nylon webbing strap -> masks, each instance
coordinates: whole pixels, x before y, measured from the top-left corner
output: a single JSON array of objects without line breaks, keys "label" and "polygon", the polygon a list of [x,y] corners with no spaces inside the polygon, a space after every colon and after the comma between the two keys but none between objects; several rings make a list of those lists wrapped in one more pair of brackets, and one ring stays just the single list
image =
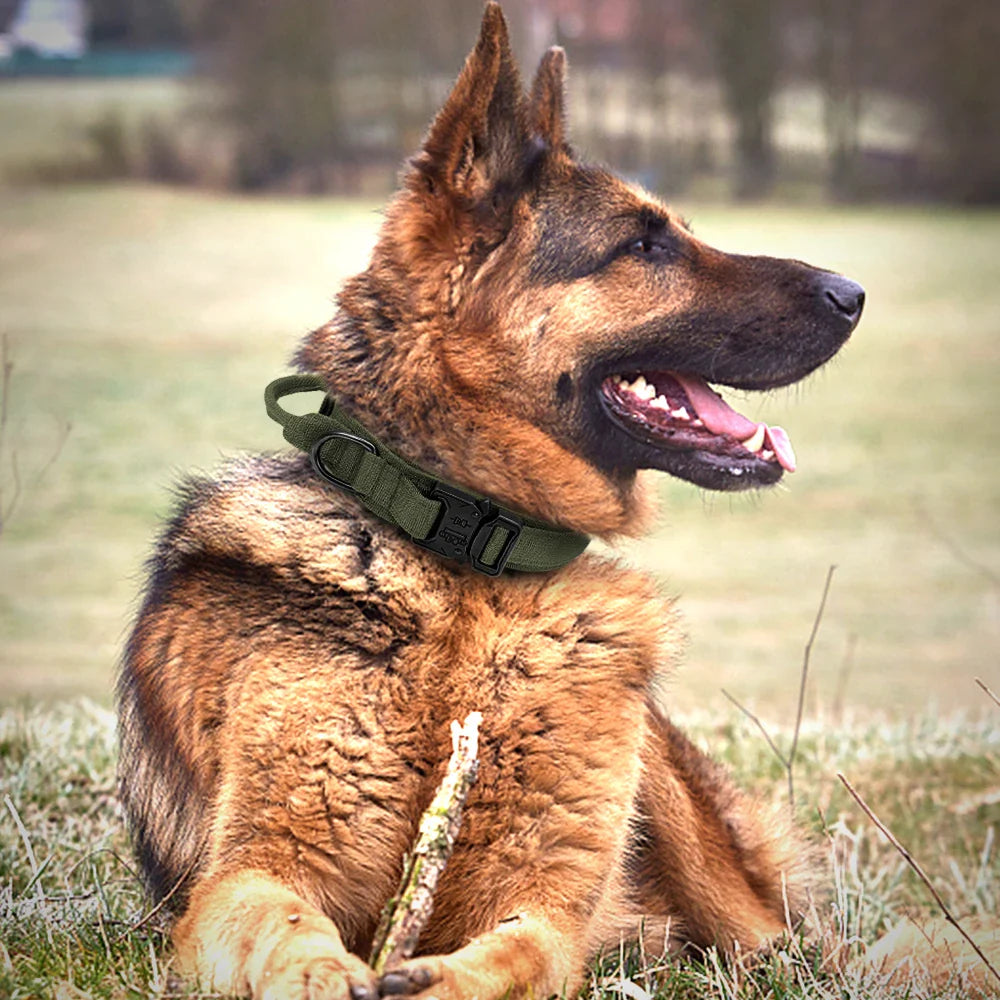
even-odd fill
[{"label": "nylon webbing strap", "polygon": [[273,381],[264,392],[268,415],[282,426],[286,441],[309,454],[314,470],[328,482],[356,495],[363,505],[375,515],[400,527],[418,544],[448,557],[465,561],[486,575],[498,575],[506,568],[536,573],[561,568],[584,551],[590,539],[586,535],[551,526],[499,505],[482,496],[434,478],[384,446],[363,427],[326,397],[319,413],[294,414],[279,406],[279,400],[291,394],[327,390],[323,379],[315,375],[291,375]]}]

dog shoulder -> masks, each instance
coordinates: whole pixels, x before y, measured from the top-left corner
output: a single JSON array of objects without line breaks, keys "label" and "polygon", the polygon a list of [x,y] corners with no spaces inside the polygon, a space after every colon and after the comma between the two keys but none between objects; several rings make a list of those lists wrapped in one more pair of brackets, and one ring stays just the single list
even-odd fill
[{"label": "dog shoulder", "polygon": [[604,556],[586,555],[559,573],[546,578],[540,587],[530,622],[540,635],[559,639],[567,662],[586,668],[617,665],[622,683],[644,690],[671,673],[685,644],[685,636],[680,614],[651,577]]},{"label": "dog shoulder", "polygon": [[230,461],[211,476],[190,477],[177,489],[177,504],[153,557],[154,571],[171,575],[194,564],[215,563],[233,570],[243,566],[248,573],[255,568],[278,574],[282,572],[305,576],[317,584],[330,583],[351,588],[351,581],[363,576],[372,559],[373,536],[356,506],[348,497],[322,487],[304,460],[297,456],[252,456]]}]

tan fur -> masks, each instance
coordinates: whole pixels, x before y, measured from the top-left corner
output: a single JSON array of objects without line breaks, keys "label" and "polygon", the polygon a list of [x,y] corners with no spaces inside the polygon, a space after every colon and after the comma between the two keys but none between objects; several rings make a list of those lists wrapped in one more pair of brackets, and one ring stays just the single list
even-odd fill
[{"label": "tan fur", "polygon": [[[211,818],[199,835],[196,887],[174,937],[186,965],[218,988],[267,995],[269,969],[293,965],[304,978],[313,961],[364,983],[357,963],[348,963],[336,941],[364,956],[381,908],[397,884],[402,860],[448,756],[448,724],[474,708],[484,713],[480,773],[465,813],[459,846],[442,879],[421,950],[463,957],[442,959],[433,994],[468,996],[465,985],[448,994],[443,982],[462,983],[489,953],[499,997],[511,984],[545,993],[577,984],[586,957],[654,916],[691,930],[686,939],[752,948],[783,927],[779,868],[754,855],[778,846],[737,792],[667,723],[649,691],[681,642],[675,613],[643,576],[601,558],[583,557],[559,574],[492,580],[452,569],[379,525],[354,536],[351,502],[323,489],[304,468],[290,474],[289,461],[253,462],[214,485],[213,494],[188,508],[182,530],[186,565],[160,609],[144,618],[131,668],[141,696],[175,706],[174,750],[211,788]],[[655,848],[639,850],[628,838],[639,822],[655,830]],[[270,619],[267,592],[278,586],[289,625]],[[233,577],[224,566],[268,567],[268,578]],[[290,907],[304,919],[286,927],[278,917]],[[628,867],[650,872],[629,885]],[[420,635],[394,655],[393,642]]]},{"label": "tan fur", "polygon": [[[416,959],[388,973],[380,988],[450,1000],[573,993],[592,955],[644,932],[669,947],[758,948],[800,917],[808,855],[786,823],[751,802],[670,723],[658,692],[684,643],[677,614],[652,580],[605,557],[583,556],[558,573],[488,578],[424,551],[317,478],[302,455],[233,462],[212,479],[191,482],[153,560],[150,586],[127,650],[120,685],[122,794],[144,870],[156,896],[174,892],[177,953],[205,987],[261,997],[374,998],[380,986],[365,962],[381,908],[396,888],[404,857],[449,756],[449,723],[475,709],[483,713],[480,769]],[[602,170],[578,166],[566,142],[562,52],[546,55],[528,102],[523,95],[498,6],[487,5],[482,35],[390,208],[368,269],[343,287],[337,317],[305,340],[298,361],[325,376],[333,394],[385,443],[437,474],[552,522],[609,537],[645,531],[653,514],[648,476],[626,463],[596,459],[584,382],[593,360],[632,342],[649,348],[659,325],[712,358],[753,336],[751,357],[773,365],[798,349],[813,368],[830,353],[821,343],[802,345],[796,314],[813,271],[798,263],[728,256],[699,243],[663,205]],[[680,248],[669,282],[625,252],[576,276],[577,261],[630,238],[628,224],[649,211]],[[566,236],[550,230],[597,209],[602,217]]]}]

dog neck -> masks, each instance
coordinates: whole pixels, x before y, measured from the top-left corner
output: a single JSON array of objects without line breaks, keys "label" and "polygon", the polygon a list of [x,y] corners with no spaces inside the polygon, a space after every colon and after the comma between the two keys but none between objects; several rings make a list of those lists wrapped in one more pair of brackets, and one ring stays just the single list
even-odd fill
[{"label": "dog neck", "polygon": [[653,494],[645,476],[628,473],[616,478],[597,469],[518,414],[490,411],[488,394],[471,392],[451,371],[441,342],[444,335],[431,322],[406,319],[405,303],[399,301],[398,284],[381,289],[369,271],[348,281],[339,297],[340,311],[330,322],[307,336],[295,360],[302,370],[319,373],[327,382],[329,392],[345,410],[397,453],[433,475],[475,491],[555,525],[607,538],[639,535],[648,529],[654,513]]}]

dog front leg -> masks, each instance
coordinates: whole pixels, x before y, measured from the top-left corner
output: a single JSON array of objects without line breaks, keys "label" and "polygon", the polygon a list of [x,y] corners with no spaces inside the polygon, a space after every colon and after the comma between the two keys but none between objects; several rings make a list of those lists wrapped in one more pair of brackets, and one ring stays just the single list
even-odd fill
[{"label": "dog front leg", "polygon": [[173,938],[183,970],[197,978],[201,988],[263,1000],[367,1000],[378,996],[375,975],[369,967],[346,950],[335,923],[268,873],[245,870],[227,875],[204,878],[193,891],[187,911],[174,928]]},{"label": "dog front leg", "polygon": [[440,1000],[495,1000],[502,997],[533,997],[540,1000],[553,995],[572,996],[578,989],[586,956],[585,933],[561,923],[557,915],[526,912],[509,918],[451,954],[418,957],[401,963],[384,974],[379,985],[383,996],[419,995]]}]

